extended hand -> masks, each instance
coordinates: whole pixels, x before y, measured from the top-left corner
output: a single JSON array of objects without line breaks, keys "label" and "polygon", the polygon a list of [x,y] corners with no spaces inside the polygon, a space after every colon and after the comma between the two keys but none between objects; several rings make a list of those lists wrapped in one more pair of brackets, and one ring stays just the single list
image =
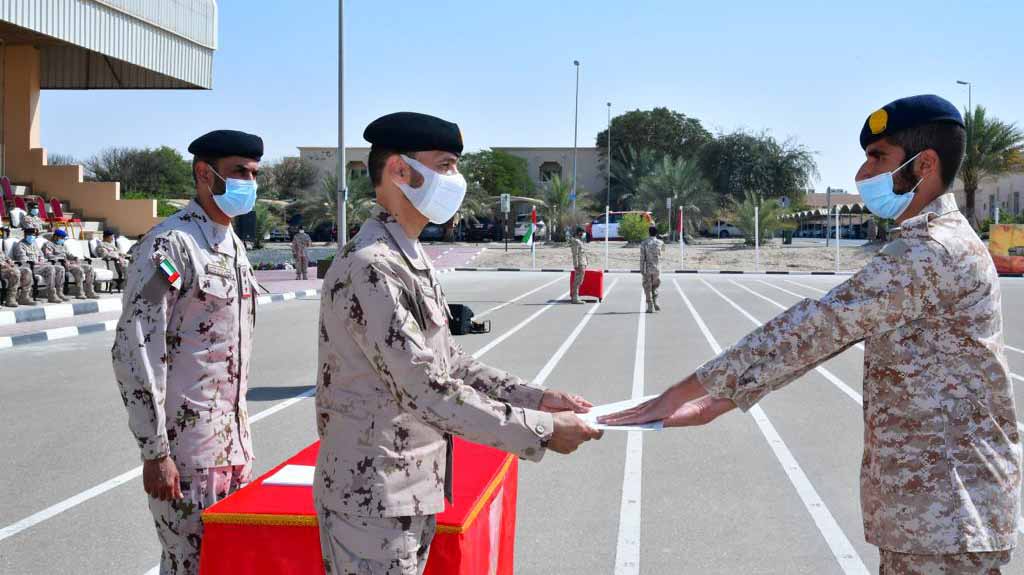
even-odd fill
[{"label": "extended hand", "polygon": [[546,447],[561,454],[569,454],[576,450],[581,443],[594,439],[599,439],[603,436],[603,432],[593,429],[571,412],[569,411],[553,414],[554,429]]},{"label": "extended hand", "polygon": [[179,473],[174,462],[169,456],[154,460],[145,460],[143,468],[143,477],[144,489],[151,497],[165,501],[169,501],[184,498],[180,488],[180,482]]},{"label": "extended hand", "polygon": [[734,401],[723,398],[711,398],[693,375],[686,379],[655,398],[630,409],[597,418],[600,423],[608,425],[625,425],[640,424],[661,421],[664,427],[672,427],[704,425],[736,407]]},{"label": "extended hand", "polygon": [[539,410],[552,413],[556,413],[564,411],[571,411],[575,413],[587,413],[593,405],[581,396],[567,393],[562,391],[549,390],[545,390],[540,403]]}]

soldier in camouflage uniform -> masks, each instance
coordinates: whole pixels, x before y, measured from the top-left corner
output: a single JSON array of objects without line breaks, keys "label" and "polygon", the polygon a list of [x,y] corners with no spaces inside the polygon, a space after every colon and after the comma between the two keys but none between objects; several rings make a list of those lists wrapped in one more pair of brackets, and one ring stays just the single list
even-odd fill
[{"label": "soldier in camouflage uniform", "polygon": [[36,305],[31,296],[32,284],[33,280],[31,271],[27,266],[19,267],[0,249],[0,273],[7,286],[4,302],[4,306],[13,308],[18,307],[19,303],[26,305]]},{"label": "soldier in camouflage uniform", "polygon": [[30,209],[28,213],[22,216],[20,223],[20,227],[27,233],[29,229],[33,230],[37,233],[44,229],[44,222],[40,216],[40,208],[38,204],[34,204]]},{"label": "soldier in camouflage uniform", "polygon": [[291,245],[295,261],[296,279],[308,280],[308,270],[309,264],[307,250],[311,244],[311,238],[301,227],[293,237]]},{"label": "soldier in camouflage uniform", "polygon": [[664,242],[657,238],[657,230],[656,226],[649,226],[649,237],[640,243],[640,269],[642,277],[642,283],[647,304],[647,313],[653,313],[661,309],[657,302],[658,292],[660,285],[660,256],[664,249]]},{"label": "soldier in camouflage uniform", "polygon": [[65,244],[67,234],[63,229],[59,229],[52,233],[52,241],[45,243],[42,250],[45,257],[56,265],[64,267],[66,273],[71,275],[76,283],[75,299],[93,299],[97,298],[95,291],[95,272],[88,261],[83,261],[75,256],[68,253]]},{"label": "soldier in camouflage uniform", "polygon": [[11,258],[22,267],[30,269],[33,274],[41,277],[47,292],[47,303],[59,303],[67,301],[62,297],[65,278],[64,268],[58,264],[56,265],[48,263],[44,257],[41,250],[35,243],[37,228],[25,228],[25,237],[14,245]]},{"label": "soldier in camouflage uniform", "polygon": [[737,406],[746,411],[769,392],[780,388],[863,339],[864,343],[864,451],[861,474],[861,503],[867,541],[880,548],[881,574],[993,574],[1009,561],[1018,530],[1021,482],[1021,449],[1015,405],[1003,343],[1000,282],[990,256],[949,192],[964,155],[965,130],[960,114],[952,104],[934,95],[900,99],[871,114],[860,136],[868,158],[856,177],[867,207],[879,217],[896,219],[900,226],[897,237],[860,271],[819,300],[804,300],[759,328],[658,398],[635,409],[602,420],[611,423],[662,420],[668,425],[702,425]]},{"label": "soldier in camouflage uniform", "polygon": [[255,180],[264,145],[259,137],[235,131],[213,131],[190,144],[197,197],[185,208],[156,226],[134,247],[112,352],[114,369],[130,425],[144,461],[143,479],[162,549],[160,574],[197,574],[203,530],[200,517],[201,511],[251,481],[253,455],[246,401],[256,309],[256,282],[243,244],[231,227],[230,218],[243,214],[255,200]]},{"label": "soldier in camouflage uniform", "polygon": [[434,516],[443,510],[445,497],[451,499],[453,434],[537,461],[549,448],[566,454],[583,442],[601,436],[571,413],[587,411],[591,405],[580,397],[535,387],[508,373],[481,363],[457,347],[449,330],[448,307],[436,273],[417,238],[427,221],[447,221],[461,203],[466,184],[455,168],[463,144],[456,125],[414,112],[384,116],[368,125],[363,137],[372,143],[368,164],[379,205],[333,262],[324,281],[319,330],[319,361],[316,400],[318,433],[321,439],[314,489],[325,568],[328,574],[407,575],[423,573],[436,524]]},{"label": "soldier in camouflage uniform", "polygon": [[583,283],[585,271],[588,264],[588,260],[585,245],[582,239],[586,231],[581,227],[577,227],[574,231],[574,235],[570,240],[573,268],[575,272],[574,279],[571,285],[571,303],[576,304],[586,303],[580,299],[579,294],[580,287]]},{"label": "soldier in camouflage uniform", "polygon": [[103,234],[103,239],[96,247],[96,256],[108,262],[114,262],[117,273],[119,278],[125,278],[125,270],[128,261],[128,257],[120,251],[116,244],[113,231],[109,230],[105,230]]}]

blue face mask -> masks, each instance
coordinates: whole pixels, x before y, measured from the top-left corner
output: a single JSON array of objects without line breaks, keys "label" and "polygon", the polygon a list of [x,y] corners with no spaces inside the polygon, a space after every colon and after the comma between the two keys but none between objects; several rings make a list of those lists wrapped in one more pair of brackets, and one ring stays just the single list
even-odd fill
[{"label": "blue face mask", "polygon": [[58,238],[55,243],[58,245],[62,245],[65,243],[65,239],[63,238]]},{"label": "blue face mask", "polygon": [[254,207],[257,196],[257,182],[253,180],[243,180],[231,178],[225,179],[218,173],[211,169],[225,184],[225,193],[220,195],[213,195],[213,200],[224,214],[232,218],[249,213]]},{"label": "blue face mask", "polygon": [[885,219],[896,219],[904,212],[916,196],[914,192],[923,180],[923,178],[919,180],[909,192],[902,194],[895,194],[893,174],[909,164],[920,155],[920,152],[891,172],[884,172],[873,177],[862,180],[856,182],[857,188],[867,208],[874,214]]},{"label": "blue face mask", "polygon": [[39,212],[38,208],[32,208],[30,211],[30,215],[34,216],[38,216]]},{"label": "blue face mask", "polygon": [[33,244],[35,240],[35,236],[33,235],[25,235],[24,240],[26,244]]}]

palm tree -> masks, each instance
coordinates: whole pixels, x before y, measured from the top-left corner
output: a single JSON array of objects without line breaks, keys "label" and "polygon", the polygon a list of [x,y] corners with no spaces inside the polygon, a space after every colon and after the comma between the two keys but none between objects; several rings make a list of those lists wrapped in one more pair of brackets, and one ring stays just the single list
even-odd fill
[{"label": "palm tree", "polygon": [[[643,177],[640,182],[640,199],[646,209],[656,209],[665,204],[666,198],[672,198],[673,209],[683,209],[684,230],[696,230],[702,217],[710,216],[716,206],[715,198],[709,183],[705,180],[696,160],[665,156],[650,175]],[[666,221],[671,222],[673,214],[669,213]]]},{"label": "palm tree", "polygon": [[[550,240],[560,240],[564,238],[563,230],[570,224],[572,219],[570,195],[572,187],[571,180],[564,181],[555,173],[544,189],[543,199],[547,206],[547,216],[550,227]],[[579,195],[577,199],[579,204]]]},{"label": "palm tree", "polygon": [[974,227],[978,227],[975,211],[975,197],[979,184],[983,179],[997,177],[1010,172],[1024,169],[1024,133],[1014,124],[1008,124],[995,118],[988,118],[984,107],[978,104],[972,113],[966,110],[966,150],[960,173],[966,200],[966,215]]},{"label": "palm tree", "polygon": [[632,146],[628,146],[621,152],[621,157],[613,159],[611,169],[612,191],[613,201],[621,208],[637,208],[640,200],[640,181],[653,172],[658,163],[658,159],[654,151],[647,149],[638,149]]},{"label": "palm tree", "polygon": [[758,194],[747,191],[743,202],[737,202],[733,200],[735,207],[735,218],[736,226],[742,230],[748,245],[754,245],[755,227],[755,207],[758,207],[757,220],[757,231],[762,245],[766,239],[772,237],[775,231],[782,227],[783,223],[780,218],[784,211],[775,199],[766,201]]}]

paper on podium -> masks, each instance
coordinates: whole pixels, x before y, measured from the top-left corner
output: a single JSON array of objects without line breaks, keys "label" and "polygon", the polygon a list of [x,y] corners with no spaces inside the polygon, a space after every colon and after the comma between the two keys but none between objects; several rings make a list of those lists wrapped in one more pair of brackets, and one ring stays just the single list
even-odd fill
[{"label": "paper on podium", "polygon": [[262,482],[267,485],[304,486],[313,486],[315,471],[315,466],[288,464]]},{"label": "paper on podium", "polygon": [[598,423],[597,418],[601,416],[610,414],[625,410],[657,397],[656,395],[650,395],[645,397],[601,405],[592,407],[588,413],[578,415],[582,420],[595,429],[602,430],[635,431],[653,431],[661,430],[664,425],[659,421],[636,425],[609,425]]}]

